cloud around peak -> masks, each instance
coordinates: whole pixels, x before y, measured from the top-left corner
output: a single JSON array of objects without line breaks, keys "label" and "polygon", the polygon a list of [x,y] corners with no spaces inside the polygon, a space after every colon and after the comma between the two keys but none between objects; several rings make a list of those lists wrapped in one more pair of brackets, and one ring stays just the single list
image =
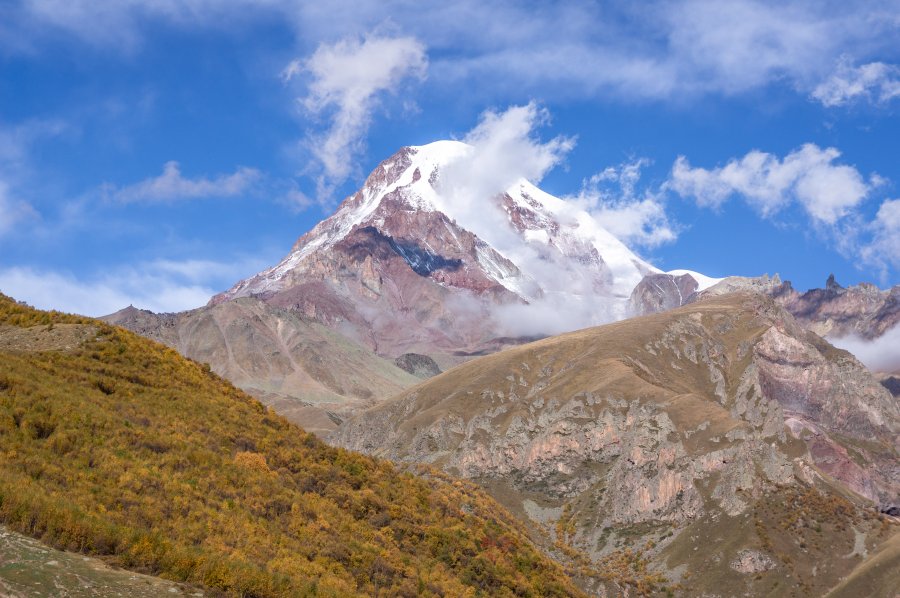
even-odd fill
[{"label": "cloud around peak", "polygon": [[639,188],[641,171],[651,162],[644,157],[612,167],[607,168],[585,180],[578,195],[565,198],[585,209],[607,230],[627,245],[651,249],[676,240],[679,232],[679,226],[671,220],[666,209],[665,193],[659,189]]}]

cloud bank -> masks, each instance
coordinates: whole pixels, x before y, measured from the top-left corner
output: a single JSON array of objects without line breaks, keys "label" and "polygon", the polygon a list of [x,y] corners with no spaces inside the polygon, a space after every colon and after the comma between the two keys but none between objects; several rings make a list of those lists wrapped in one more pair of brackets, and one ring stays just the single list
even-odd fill
[{"label": "cloud bank", "polygon": [[874,340],[870,340],[851,335],[842,338],[828,339],[832,344],[853,353],[863,364],[873,372],[900,373],[900,326],[896,326]]},{"label": "cloud bank", "polygon": [[23,300],[41,309],[52,309],[95,317],[109,314],[130,305],[156,312],[175,312],[204,306],[211,296],[237,280],[261,269],[264,265],[254,259],[239,259],[228,262],[205,260],[157,260],[130,266],[119,267],[90,278],[77,278],[65,272],[24,267],[0,268],[0,292],[19,300]]},{"label": "cloud bank", "polygon": [[[528,304],[511,304],[492,308],[491,316],[505,334],[516,336],[548,335],[607,322],[622,316],[611,302],[597,300],[600,296],[613,294],[606,272],[600,272],[591,262],[567,258],[553,245],[535,239],[527,242],[511,225],[509,215],[494,198],[526,180],[537,185],[548,172],[562,163],[576,142],[573,138],[560,136],[544,141],[536,133],[548,122],[549,114],[534,102],[521,106],[513,106],[502,112],[485,111],[478,124],[462,138],[469,146],[469,150],[441,169],[436,188],[448,211],[460,226],[472,232],[517,265],[522,274],[513,284]],[[618,169],[606,170],[604,176],[623,186],[625,194],[595,198],[590,207],[584,196],[559,200],[546,198],[555,217],[566,227],[578,228],[582,233],[595,234],[597,226],[617,225],[620,232],[629,230],[633,239],[640,238],[649,243],[668,235],[658,226],[665,217],[664,209],[656,204],[657,199],[635,192],[640,166],[626,165]],[[607,266],[614,270],[621,265],[606,254]],[[569,239],[561,238],[558,243],[576,252]],[[636,215],[652,204],[653,216]],[[628,262],[628,273],[633,274],[632,265]]]}]

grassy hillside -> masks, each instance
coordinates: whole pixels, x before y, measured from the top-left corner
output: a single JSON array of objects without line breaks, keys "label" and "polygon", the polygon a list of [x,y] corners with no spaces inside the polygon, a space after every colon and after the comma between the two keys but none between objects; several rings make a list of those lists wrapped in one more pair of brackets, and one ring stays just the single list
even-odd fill
[{"label": "grassy hillside", "polygon": [[[33,310],[0,295],[0,337],[18,336],[17,346],[0,344],[0,522],[59,548],[105,556],[117,565],[242,596],[453,595],[578,595],[559,568],[537,552],[508,513],[470,484],[431,475],[427,479],[400,472],[386,462],[329,447],[272,412],[201,365],[182,358],[174,350],[97,321]],[[68,330],[56,350],[44,337]]]}]

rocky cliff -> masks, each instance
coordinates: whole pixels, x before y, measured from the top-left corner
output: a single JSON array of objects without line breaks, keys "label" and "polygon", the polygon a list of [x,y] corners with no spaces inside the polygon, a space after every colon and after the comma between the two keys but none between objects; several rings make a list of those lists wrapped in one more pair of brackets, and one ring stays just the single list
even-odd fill
[{"label": "rocky cliff", "polygon": [[630,313],[634,315],[657,313],[709,297],[740,291],[756,292],[771,296],[803,325],[823,337],[840,338],[850,335],[868,339],[878,338],[900,324],[900,284],[884,291],[868,282],[846,288],[837,283],[833,275],[828,278],[824,288],[815,288],[802,293],[795,290],[789,280],[782,282],[778,275],[753,278],[741,277],[728,277],[707,288],[700,288],[695,274],[654,273],[646,276],[632,291],[628,304]]}]

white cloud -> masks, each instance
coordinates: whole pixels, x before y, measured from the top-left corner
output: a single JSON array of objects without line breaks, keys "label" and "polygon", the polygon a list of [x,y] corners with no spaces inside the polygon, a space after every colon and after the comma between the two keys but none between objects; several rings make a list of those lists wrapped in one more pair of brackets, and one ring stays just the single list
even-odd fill
[{"label": "white cloud", "polygon": [[793,202],[800,204],[806,212],[817,234],[827,240],[842,255],[857,260],[857,267],[871,266],[881,271],[882,282],[887,281],[889,270],[900,269],[900,199],[883,200],[873,220],[866,216],[862,204],[871,197],[874,190],[887,184],[887,180],[875,174],[869,175],[868,182],[854,166],[835,163],[841,153],[835,148],[822,149],[813,144],[807,144],[780,159],[775,155],[753,150],[740,159],[733,159],[724,166],[711,169],[693,168],[683,156],[677,159],[664,188],[696,201],[699,206],[719,208],[732,196],[740,197],[765,217],[771,217]]},{"label": "white cloud", "polygon": [[834,345],[852,353],[873,372],[884,372],[889,373],[900,372],[900,326],[895,326],[880,337],[870,340],[853,335],[840,338],[829,338],[828,340]]},{"label": "white cloud", "polygon": [[[478,125],[462,138],[470,149],[442,168],[436,186],[442,200],[459,225],[475,234],[517,265],[524,276],[518,286],[529,303],[498,306],[491,311],[491,316],[504,333],[512,335],[547,335],[610,321],[618,315],[608,302],[596,300],[599,292],[608,292],[607,283],[594,266],[563,257],[560,252],[538,241],[527,242],[512,228],[508,215],[493,198],[525,179],[537,184],[551,170],[562,162],[575,144],[574,139],[563,136],[544,141],[537,137],[536,130],[548,122],[549,114],[532,102],[523,106],[514,106],[502,112],[489,111],[484,113]],[[579,202],[570,199],[557,206],[555,214],[563,223],[590,229],[591,217]]]},{"label": "white cloud", "polygon": [[7,15],[12,26],[0,27],[0,44],[5,38],[7,47],[32,46],[53,31],[65,31],[92,45],[138,47],[147,26],[161,21],[176,27],[216,27],[230,31],[245,29],[262,20],[277,19],[292,26],[299,42],[307,46],[363,33],[387,21],[434,48],[434,81],[450,90],[462,84],[480,82],[490,85],[467,85],[468,90],[489,95],[512,91],[544,97],[581,96],[605,97],[610,93],[629,97],[679,99],[689,95],[741,93],[781,81],[807,94],[830,72],[841,55],[851,52],[870,61],[896,55],[897,3],[893,0],[853,3],[796,1],[734,0],[725,3],[712,0],[656,1],[641,3],[564,3],[522,4],[511,0],[486,3],[478,0],[460,0],[450,3],[412,3],[407,0],[333,0],[327,3],[284,0],[121,0],[112,3],[84,0],[24,0]]},{"label": "white cloud", "polygon": [[323,172],[318,181],[320,196],[329,195],[334,186],[344,181],[354,169],[356,159],[363,149],[365,135],[370,125],[379,94],[399,91],[399,85],[407,78],[424,79],[428,64],[423,44],[413,37],[386,37],[370,34],[361,39],[353,38],[345,39],[332,45],[321,44],[309,59],[292,61],[283,71],[282,78],[288,81],[308,72],[311,78],[306,97],[302,99],[303,106],[314,115],[329,114],[330,126],[324,134],[311,134],[307,140],[308,148],[321,164]]},{"label": "white cloud", "polygon": [[511,253],[520,245],[519,235],[510,228],[507,214],[490,199],[502,193],[522,179],[537,184],[553,168],[560,163],[574,146],[574,139],[562,136],[543,142],[534,136],[534,131],[549,120],[549,113],[532,102],[522,106],[513,106],[501,113],[489,110],[482,114],[480,121],[462,140],[470,146],[469,151],[443,168],[437,185],[440,193],[452,205],[455,218],[462,227],[474,232],[499,251],[515,261],[530,261],[527,256],[515,256]]},{"label": "white cloud", "polygon": [[19,300],[23,300],[41,309],[52,309],[96,317],[109,314],[130,305],[157,312],[173,312],[196,308],[206,304],[210,297],[236,280],[259,270],[263,266],[257,259],[238,259],[227,263],[207,260],[189,260],[185,261],[159,260],[139,264],[133,267],[119,267],[89,278],[77,278],[68,273],[23,267],[0,268],[0,292]]},{"label": "white cloud", "polygon": [[650,162],[643,158],[614,167],[610,167],[584,181],[579,195],[565,199],[584,208],[596,219],[599,224],[627,245],[652,248],[675,240],[678,235],[676,226],[669,220],[665,207],[664,193],[649,190],[639,193],[636,188],[641,176],[641,170]]},{"label": "white cloud", "polygon": [[501,113],[490,110],[483,113],[477,126],[465,135],[463,141],[471,146],[471,150],[464,156],[450,164],[442,171],[440,183],[442,192],[450,195],[457,204],[472,204],[473,216],[478,217],[487,199],[503,192],[522,178],[537,185],[547,173],[562,161],[575,144],[574,138],[559,136],[543,143],[533,135],[533,131],[549,121],[549,113],[534,102],[525,105],[511,107]]},{"label": "white cloud", "polygon": [[823,149],[814,144],[806,144],[781,159],[775,155],[755,150],[738,159],[732,159],[723,167],[708,169],[692,167],[683,155],[676,160],[666,187],[686,198],[692,198],[701,206],[719,208],[728,198],[738,195],[765,217],[770,217],[793,201],[799,201],[814,222],[831,225],[848,214],[868,196],[871,187],[855,167],[834,163],[841,154],[836,148]]},{"label": "white cloud", "polygon": [[894,65],[876,62],[854,66],[850,59],[844,55],[840,60],[834,73],[814,89],[811,96],[826,106],[831,107],[844,105],[862,99],[883,104],[900,97],[900,68]]},{"label": "white cloud", "polygon": [[871,234],[871,238],[859,247],[859,252],[864,262],[881,269],[884,274],[890,268],[900,269],[900,199],[885,200],[880,206],[874,221],[868,225],[867,229]]},{"label": "white cloud", "polygon": [[182,175],[178,162],[171,161],[164,164],[162,175],[120,188],[108,185],[104,189],[105,195],[114,200],[127,203],[138,202],[159,203],[170,202],[178,200],[214,197],[234,197],[247,191],[262,177],[258,170],[242,167],[231,174],[217,176],[213,178],[187,178]]}]

